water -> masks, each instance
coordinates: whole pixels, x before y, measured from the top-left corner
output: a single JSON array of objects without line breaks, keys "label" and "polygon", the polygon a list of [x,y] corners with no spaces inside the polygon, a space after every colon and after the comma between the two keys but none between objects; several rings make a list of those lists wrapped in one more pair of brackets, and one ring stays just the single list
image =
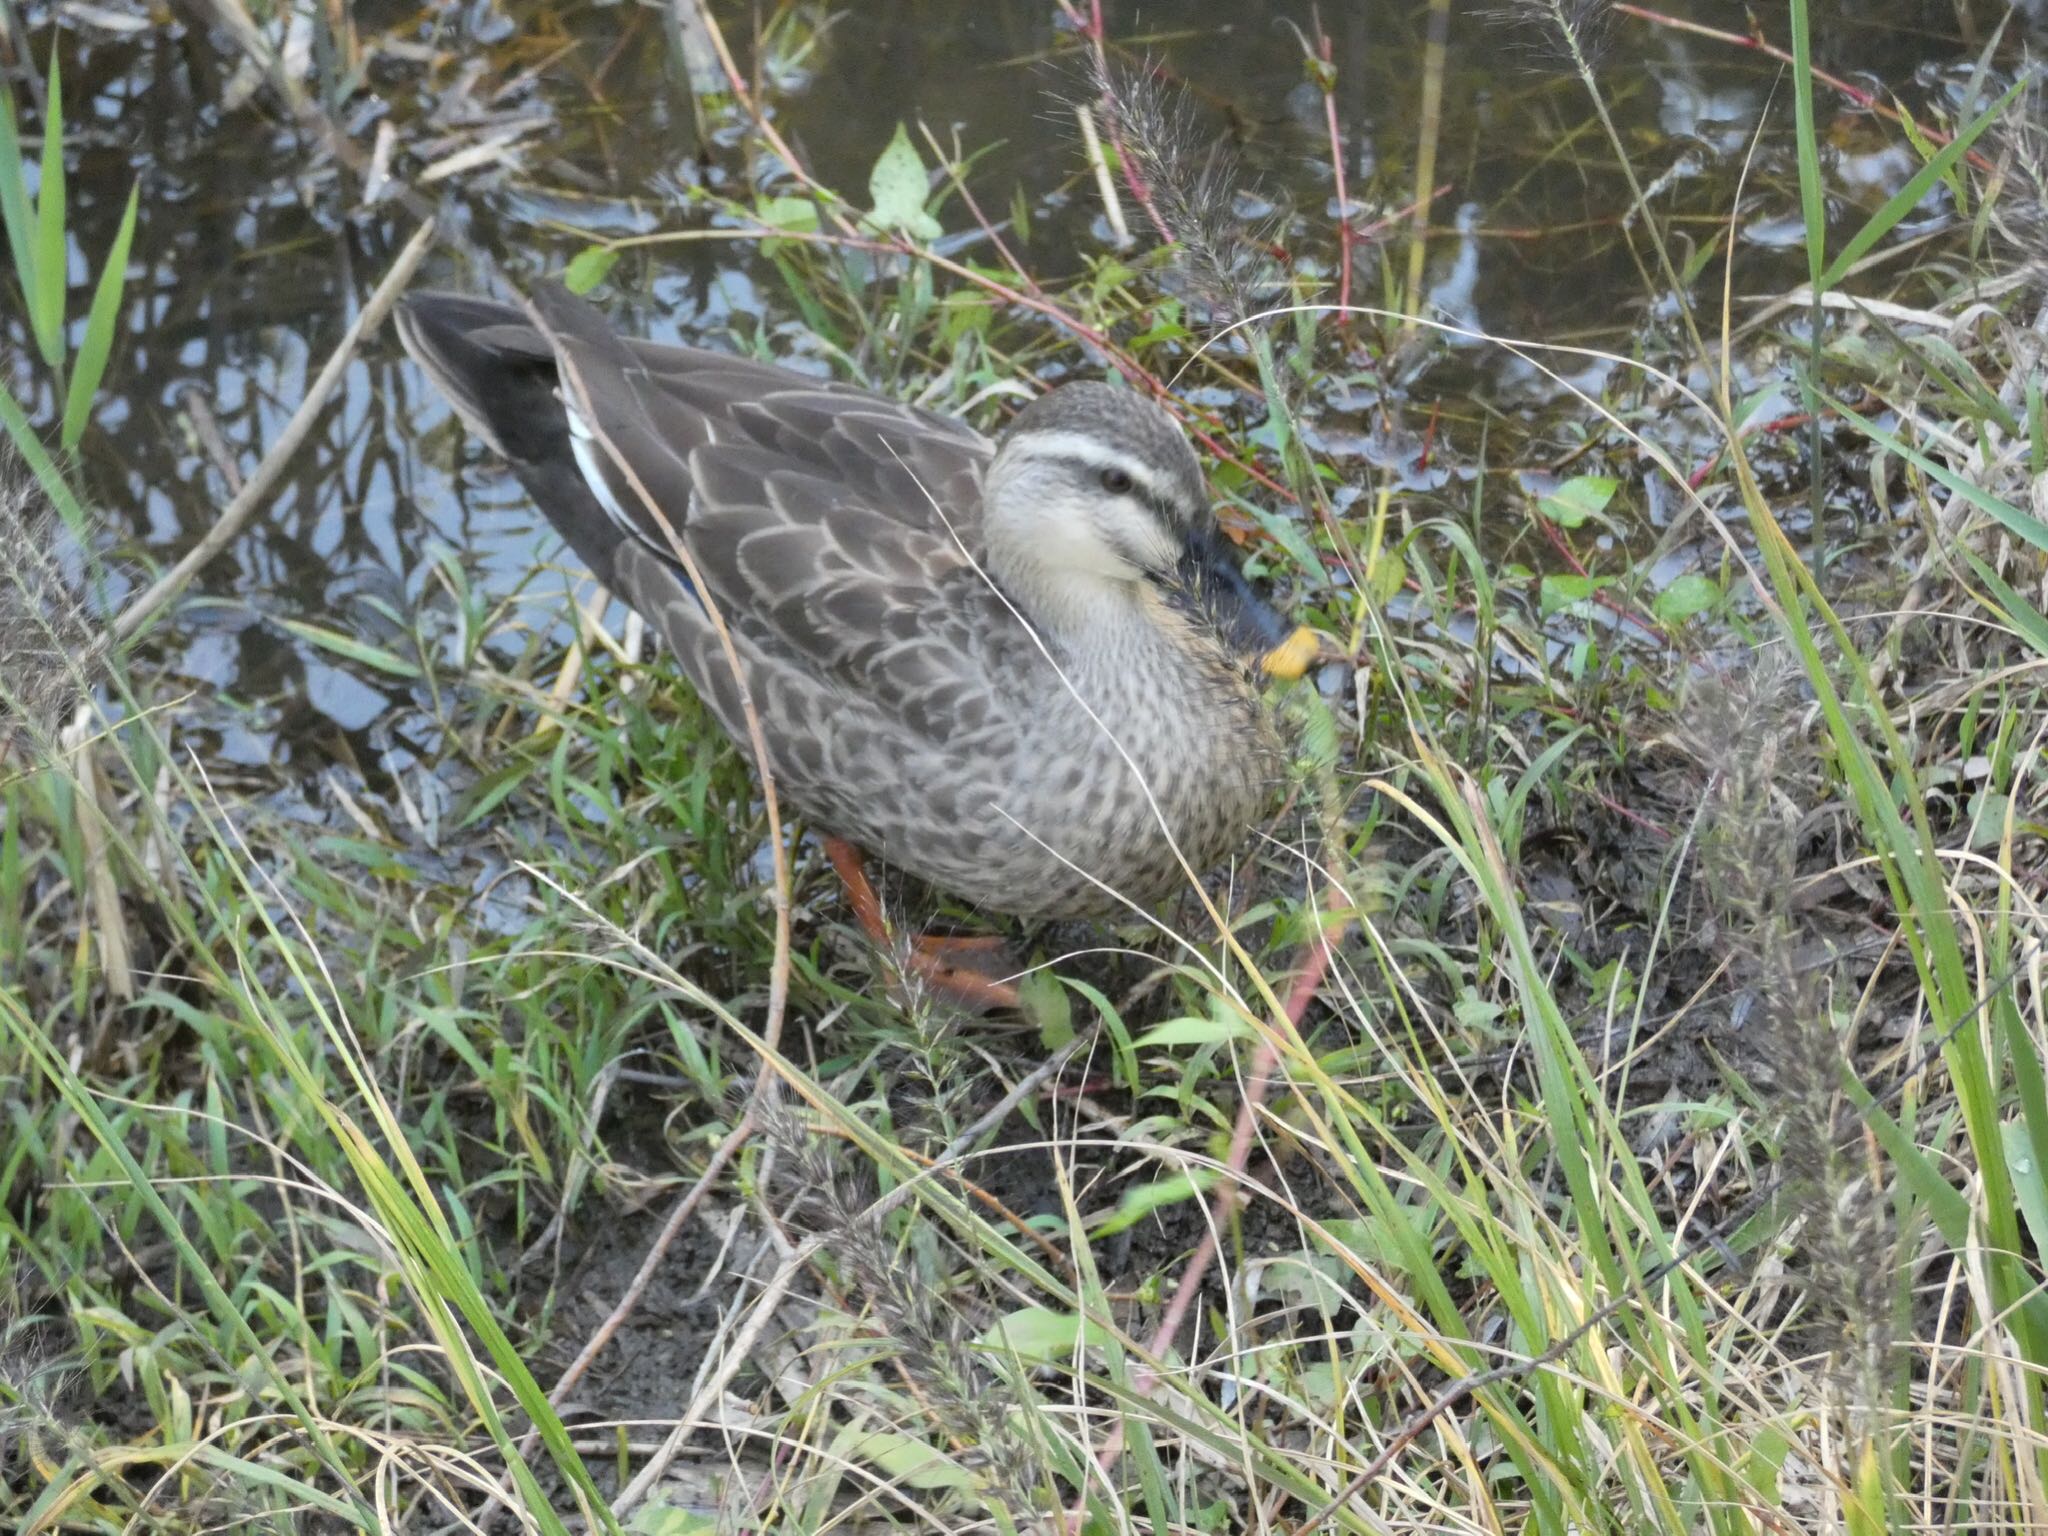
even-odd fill
[{"label": "water", "polygon": [[[66,6],[25,10],[33,56],[58,48],[70,105],[74,282],[106,246],[131,182],[144,187],[127,321],[82,467],[122,579],[173,560],[209,527],[230,489],[193,430],[196,398],[247,475],[300,401],[307,382],[416,222],[397,197],[377,199],[261,96],[235,101],[228,40],[181,21],[113,31]],[[160,697],[192,690],[177,729],[208,762],[308,794],[332,768],[374,789],[436,763],[442,727],[422,688],[322,649],[284,625],[314,623],[403,649],[393,615],[432,600],[448,555],[482,591],[546,627],[559,617],[563,575],[533,572],[560,547],[513,483],[456,442],[444,409],[385,331],[356,362],[269,506],[140,650]],[[690,191],[793,190],[787,174],[690,86],[693,56],[660,6],[472,3],[356,7],[367,78],[342,92],[316,46],[305,79],[364,155],[388,122],[403,178],[500,134],[513,152],[418,190],[456,218],[464,240],[431,258],[421,281],[469,288],[556,272],[593,238],[706,225]],[[1081,50],[1049,0],[864,0],[836,11],[784,4],[716,8],[779,127],[820,182],[864,203],[869,167],[901,121],[976,153],[969,186],[1032,273],[1052,285],[1109,251],[1112,233],[1078,149]],[[1651,317],[1619,220],[1631,198],[1575,79],[1533,62],[1497,28],[1461,14],[1450,29],[1427,284],[1446,315],[1493,332],[1633,353],[1669,330],[1669,316]],[[1742,159],[1763,122],[1736,233],[1735,291],[1780,293],[1804,278],[1787,84],[1766,55],[1621,18],[1601,74],[1624,138],[1682,248],[1721,238]],[[1368,323],[1351,351],[1333,342],[1307,412],[1313,443],[1358,488],[1390,475],[1417,513],[1462,510],[1480,446],[1496,468],[1564,458],[1585,414],[1553,376],[1493,346],[1428,347],[1386,361]],[[1189,0],[1105,7],[1111,35],[1186,80],[1210,129],[1242,158],[1245,197],[1292,208],[1280,237],[1294,263],[1335,270],[1333,159],[1322,94],[1303,66],[1311,8]],[[1344,170],[1359,227],[1394,223],[1357,250],[1360,301],[1381,302],[1380,259],[1405,272],[1428,16],[1415,5],[1326,4]],[[754,245],[704,241],[628,254],[599,294],[626,328],[726,346],[765,335],[774,352],[813,351],[779,273]],[[1815,16],[1819,63],[1916,110],[1957,97],[2000,12],[1995,5],[1840,2]],[[1840,236],[1911,173],[1891,130],[1822,91]],[[44,424],[55,416],[11,283],[0,306],[0,374]],[[1610,364],[1570,357],[1550,365],[1588,393],[1623,389]],[[1497,547],[1540,568],[1549,557],[1504,505]],[[1745,6],[1678,6],[1686,19],[1745,34]],[[989,257],[957,200],[945,209],[951,250]],[[1712,450],[1674,417],[1661,438],[1686,463]],[[2039,9],[2015,18],[2007,43],[2048,38]]]}]

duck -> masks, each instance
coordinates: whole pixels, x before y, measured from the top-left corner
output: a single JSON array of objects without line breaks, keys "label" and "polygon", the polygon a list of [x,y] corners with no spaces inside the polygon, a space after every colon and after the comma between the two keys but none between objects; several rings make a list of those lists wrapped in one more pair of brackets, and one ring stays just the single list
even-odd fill
[{"label": "duck", "polygon": [[[472,436],[505,462],[590,573],[661,636],[717,721],[751,758],[750,702],[777,794],[822,836],[863,929],[879,941],[893,934],[864,870],[867,855],[979,909],[1036,924],[1154,905],[1239,849],[1267,806],[1285,764],[1264,685],[1303,670],[1303,640],[1255,590],[1233,556],[1190,441],[1168,410],[1134,389],[1082,378],[1037,395],[992,439],[962,420],[760,360],[618,335],[590,301],[545,283],[519,305],[455,292],[415,291],[395,311],[399,339]],[[955,999],[986,1009],[1015,1005],[1016,987],[974,958],[995,940],[919,938],[905,967]]]}]

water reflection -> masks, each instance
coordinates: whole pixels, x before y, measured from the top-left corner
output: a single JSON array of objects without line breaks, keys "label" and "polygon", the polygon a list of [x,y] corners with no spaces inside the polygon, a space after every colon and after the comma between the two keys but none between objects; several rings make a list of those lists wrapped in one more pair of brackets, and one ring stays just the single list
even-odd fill
[{"label": "water reflection", "polygon": [[[115,599],[146,560],[167,563],[205,532],[232,489],[194,428],[189,392],[203,399],[238,473],[250,472],[411,224],[388,188],[373,199],[258,92],[244,93],[226,43],[180,14],[137,31],[67,21],[54,31],[81,131],[73,148],[74,273],[106,245],[131,182],[146,188],[128,314],[83,470],[94,498],[119,525]],[[480,457],[387,337],[357,361],[268,508],[147,642],[150,662],[204,695],[192,718],[222,760],[298,775],[411,759],[438,730],[418,692],[285,632],[282,620],[313,622],[403,648],[376,608],[448,607],[431,562],[451,550],[489,597],[522,596],[526,622],[552,624],[571,574],[544,568],[559,545],[510,479]],[[475,286],[557,270],[589,239],[704,226],[701,191],[789,190],[790,176],[690,85],[709,68],[700,47],[643,6],[479,2],[418,15],[395,6],[358,25],[369,59],[362,88],[336,101],[343,126],[366,149],[389,123],[391,174],[447,206],[466,241],[435,260],[432,282]],[[1073,42],[1046,0],[870,0],[845,10],[775,7],[762,66],[766,105],[822,182],[862,199],[872,159],[902,121],[973,152],[976,193],[1033,271],[1061,280],[1104,253],[1108,234],[1057,92],[1076,92]],[[1578,81],[1524,70],[1477,17],[1460,15],[1452,32],[1444,118],[1435,135],[1445,184],[1428,292],[1432,309],[1460,326],[1629,352],[1645,303],[1621,224],[1631,195],[1594,136]],[[1360,485],[1393,482],[1418,518],[1462,501],[1484,415],[1492,461],[1509,461],[1562,410],[1621,388],[1613,363],[1470,347],[1437,348],[1391,379],[1372,356],[1338,357],[1307,403],[1313,445]],[[1804,276],[1779,66],[1765,56],[1658,30],[1628,34],[1651,55],[1644,81],[1623,64],[1607,77],[1620,126],[1665,217],[1721,215],[1775,88],[1743,212],[1736,287],[1771,292]],[[1244,159],[1246,212],[1292,208],[1281,235],[1295,272],[1334,272],[1335,185],[1321,91],[1305,83],[1297,33],[1239,0],[1185,0],[1166,17],[1134,2],[1107,6],[1112,34],[1134,38],[1195,90],[1209,127]],[[1402,273],[1420,114],[1424,19],[1414,6],[1367,0],[1328,8],[1341,155],[1354,226],[1380,234],[1355,248],[1360,296],[1378,300],[1382,258]],[[624,325],[651,335],[818,357],[780,273],[755,247],[703,241],[621,261],[606,295]],[[1952,98],[1983,39],[1956,37],[1953,8],[1910,0],[1865,26],[1849,4],[1816,17],[1830,67],[1894,84]],[[1912,171],[1912,158],[1887,135],[1837,141],[1831,170],[1852,205],[1876,202]],[[46,422],[55,408],[15,305],[0,306],[0,378]],[[1703,452],[1681,412],[1656,429],[1687,463]],[[1693,18],[1742,33],[1742,7],[1703,0]],[[1257,404],[1190,380],[1240,421],[1256,421]],[[38,56],[53,33],[49,7],[27,11]],[[964,246],[985,240],[955,205],[950,234]],[[752,35],[752,10],[725,6],[734,39]]]}]

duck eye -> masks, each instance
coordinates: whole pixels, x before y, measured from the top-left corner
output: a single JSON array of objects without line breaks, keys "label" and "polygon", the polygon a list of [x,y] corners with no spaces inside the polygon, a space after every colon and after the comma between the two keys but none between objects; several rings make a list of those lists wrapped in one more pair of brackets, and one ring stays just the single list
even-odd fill
[{"label": "duck eye", "polygon": [[1113,467],[1101,470],[1100,483],[1104,490],[1114,495],[1128,494],[1133,488],[1134,483],[1131,475],[1123,469]]}]

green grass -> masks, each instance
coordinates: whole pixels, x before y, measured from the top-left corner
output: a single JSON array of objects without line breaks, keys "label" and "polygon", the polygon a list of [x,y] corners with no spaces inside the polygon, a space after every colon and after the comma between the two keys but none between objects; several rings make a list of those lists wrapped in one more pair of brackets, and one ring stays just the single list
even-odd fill
[{"label": "green grass", "polygon": [[[413,688],[443,742],[409,818],[384,797],[314,829],[187,752],[181,710],[144,657],[117,662],[85,743],[18,740],[0,775],[0,1509],[19,1530],[458,1529],[500,1489],[533,1530],[1045,1529],[1078,1508],[1092,1531],[2024,1531],[2048,1519],[2048,1324],[2042,751],[2048,728],[2040,387],[2017,367],[2044,293],[2013,285],[2004,319],[1955,334],[1844,314],[1786,379],[1831,416],[1830,516],[1795,542],[1778,520],[1808,498],[1788,433],[1758,432],[1728,384],[1688,408],[1640,368],[1561,410],[1576,447],[1555,491],[1510,484],[1494,425],[1451,415],[1470,490],[1350,500],[1294,421],[1336,362],[1314,322],[1291,318],[1203,356],[1190,380],[1280,406],[1275,422],[1221,434],[1215,483],[1242,508],[1252,559],[1361,669],[1338,689],[1275,697],[1302,745],[1289,797],[1222,908],[1182,902],[1176,928],[1033,939],[1048,975],[1022,1023],[977,1023],[895,996],[795,828],[788,1006],[776,1017],[765,812],[746,768],[668,665],[562,651],[556,614],[443,558],[415,606],[296,630],[343,665]],[[872,194],[722,207],[784,280],[786,305],[850,372],[955,409],[1098,336],[1143,375],[1173,377],[1200,334],[1158,281],[1161,254],[1097,259],[1024,310],[1025,273],[917,253],[917,218],[972,223],[947,190],[914,208]],[[1814,100],[1799,88],[1792,193],[1813,228],[1815,290],[1951,311],[1977,290],[1966,241],[1889,282],[1847,273],[1909,210],[1896,199],[1829,232]],[[554,1412],[544,1395],[768,1082],[781,1101],[712,1182],[635,1324]],[[1679,599],[1640,523],[1647,474],[1711,542]],[[1218,1264],[1170,1349],[1154,1351],[1160,1315],[1217,1212]],[[1717,432],[1710,474],[1663,457],[1659,424],[1686,407]],[[1318,930],[1334,947],[1313,1004],[1291,1017],[1292,980]],[[1355,324],[1384,357],[1413,308],[1397,290]],[[581,269],[597,284],[664,255],[625,240]],[[1929,176],[1988,196],[1980,170],[1928,142]],[[991,1125],[988,1106],[1066,1050],[1056,1076]],[[1724,319],[1712,262],[1692,290],[1703,330]],[[613,1500],[667,1454],[665,1486],[614,1515]],[[1256,1091],[1251,1157],[1233,1168],[1232,1127]],[[686,1402],[702,1416],[680,1448],[664,1445]]]}]

